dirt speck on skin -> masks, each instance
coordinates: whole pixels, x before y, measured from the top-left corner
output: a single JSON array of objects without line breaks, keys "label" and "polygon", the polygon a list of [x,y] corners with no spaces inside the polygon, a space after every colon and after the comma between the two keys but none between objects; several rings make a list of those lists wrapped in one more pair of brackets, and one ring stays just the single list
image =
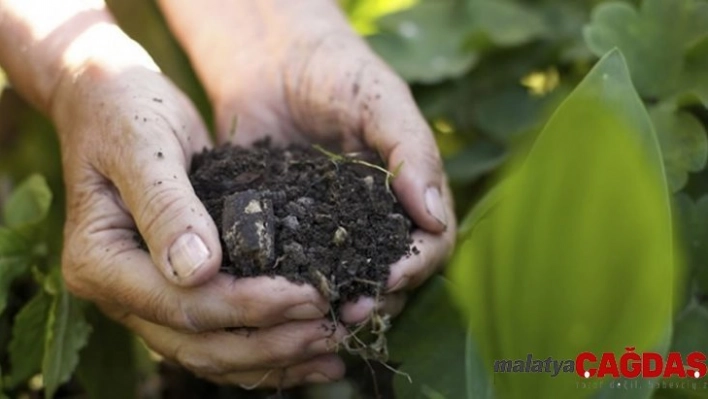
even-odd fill
[{"label": "dirt speck on skin", "polygon": [[[386,186],[386,173],[367,165],[351,161],[355,158],[334,159],[310,146],[273,147],[268,141],[262,141],[247,149],[227,144],[195,155],[189,177],[197,195],[205,205],[218,227],[224,251],[222,271],[238,277],[249,277],[262,275],[281,276],[298,283],[309,283],[318,289],[335,304],[356,299],[362,295],[375,296],[384,288],[389,274],[390,265],[413,252],[410,233],[416,227]],[[375,165],[384,166],[375,153],[364,153],[355,157]],[[224,213],[225,205],[231,207]]]}]

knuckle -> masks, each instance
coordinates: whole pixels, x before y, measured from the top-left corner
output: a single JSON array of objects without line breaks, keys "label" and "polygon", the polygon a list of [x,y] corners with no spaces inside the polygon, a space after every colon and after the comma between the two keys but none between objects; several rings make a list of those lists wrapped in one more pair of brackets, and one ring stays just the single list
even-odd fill
[{"label": "knuckle", "polygon": [[[411,143],[408,145],[404,138],[408,134],[404,134],[399,141],[393,144],[388,155],[388,159],[396,163],[403,160],[411,159],[412,154],[416,162],[410,162],[418,168],[421,168],[431,174],[434,179],[438,180],[442,180],[443,174],[443,164],[436,147],[435,143],[431,141],[429,145],[422,143]],[[413,131],[412,127],[404,129],[404,132]],[[407,167],[404,164],[403,168]]]},{"label": "knuckle", "polygon": [[87,281],[89,274],[87,269],[91,266],[90,256],[87,252],[90,246],[76,241],[82,241],[72,232],[66,234],[66,238],[61,257],[61,269],[63,279],[68,290],[75,295],[82,298],[93,299],[92,290],[90,290],[90,285]]},{"label": "knuckle", "polygon": [[263,361],[272,366],[284,366],[292,363],[304,358],[308,350],[309,341],[305,337],[289,335],[276,340],[272,340],[261,345],[261,353]]},{"label": "knuckle", "polygon": [[213,375],[217,376],[223,374],[223,369],[219,367],[215,361],[209,357],[195,351],[188,345],[180,345],[175,351],[174,357],[177,362],[198,376],[201,377],[209,375]]},{"label": "knuckle", "polygon": [[80,272],[83,266],[80,262],[74,262],[71,257],[64,255],[62,257],[62,276],[66,286],[69,291],[78,297],[85,298],[89,297],[85,283],[81,277],[82,273]]},{"label": "knuckle", "polygon": [[264,320],[270,316],[269,312],[251,301],[248,301],[241,306],[237,306],[234,310],[233,322],[240,326],[249,327],[258,327],[262,325]]},{"label": "knuckle", "polygon": [[171,302],[174,298],[168,294],[167,290],[154,290],[148,294],[144,300],[136,301],[144,305],[144,309],[150,319],[161,325],[166,325],[184,331],[197,331],[195,327],[184,308],[178,296],[177,297],[177,304]]},{"label": "knuckle", "polygon": [[178,303],[173,312],[172,320],[173,320],[176,327],[186,332],[193,333],[197,333],[202,330],[201,325],[194,312],[191,306],[186,305],[185,301],[179,297],[177,298]]},{"label": "knuckle", "polygon": [[189,207],[189,201],[192,195],[183,188],[166,182],[168,184],[157,184],[144,192],[139,203],[144,204],[141,209],[137,211],[136,218],[141,231],[145,232],[146,236],[155,236],[155,233],[163,229],[174,220]]},{"label": "knuckle", "polygon": [[260,351],[260,355],[261,361],[265,364],[273,366],[279,365],[285,363],[292,356],[288,356],[287,351],[283,349],[282,345],[275,345],[271,344],[264,344],[259,346]]},{"label": "knuckle", "polygon": [[262,300],[234,286],[236,280],[230,279],[223,279],[217,290],[222,293],[230,305],[228,319],[231,325],[218,327],[264,327],[268,322],[274,318],[278,308],[277,306],[269,306]]}]

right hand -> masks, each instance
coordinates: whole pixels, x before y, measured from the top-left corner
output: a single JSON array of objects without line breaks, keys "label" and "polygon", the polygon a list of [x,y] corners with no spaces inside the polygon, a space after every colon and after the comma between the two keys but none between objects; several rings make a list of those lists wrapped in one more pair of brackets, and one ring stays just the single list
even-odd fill
[{"label": "right hand", "polygon": [[[67,197],[67,217],[63,258],[63,273],[67,286],[74,294],[95,302],[110,316],[123,323],[142,337],[146,344],[165,358],[178,362],[199,376],[218,382],[252,386],[286,387],[307,382],[322,382],[342,378],[344,366],[340,358],[333,354],[337,342],[345,333],[342,327],[330,331],[329,304],[312,286],[291,284],[282,278],[260,278],[238,279],[218,272],[222,257],[216,226],[191,187],[187,173],[192,155],[210,144],[206,130],[193,106],[157,69],[138,66],[114,68],[89,60],[65,77],[59,85],[51,105],[51,114],[60,136]],[[250,333],[226,332],[224,328],[259,327]],[[138,230],[147,244],[150,254],[139,248],[136,238]]]}]

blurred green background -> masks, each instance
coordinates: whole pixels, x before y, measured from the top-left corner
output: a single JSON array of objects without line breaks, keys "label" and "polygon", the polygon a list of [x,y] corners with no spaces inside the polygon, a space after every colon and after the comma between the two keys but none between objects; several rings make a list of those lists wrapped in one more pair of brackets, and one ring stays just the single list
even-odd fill
[{"label": "blurred green background", "polygon": [[[408,82],[421,109],[433,129],[454,192],[457,218],[462,222],[457,251],[451,262],[452,282],[436,277],[413,298],[388,338],[393,365],[411,377],[385,375],[380,390],[405,398],[513,398],[522,397],[681,398],[708,397],[708,389],[571,390],[542,376],[532,381],[489,375],[490,359],[505,353],[545,349],[549,353],[567,353],[581,345],[604,349],[606,342],[595,338],[605,331],[613,331],[612,350],[643,343],[658,350],[708,351],[708,263],[708,173],[705,169],[708,152],[708,0],[593,1],[589,0],[340,0],[341,5],[357,32]],[[0,205],[7,204],[13,189],[34,173],[44,176],[53,197],[47,218],[34,239],[32,267],[20,278],[9,272],[0,235],[0,292],[8,297],[6,311],[0,314],[0,374],[8,396],[31,398],[50,383],[61,397],[130,398],[138,385],[143,397],[156,397],[155,381],[171,381],[134,339],[84,304],[48,308],[62,297],[61,283],[54,280],[58,270],[64,205],[58,144],[50,123],[24,104],[10,88],[0,95]],[[153,1],[113,0],[108,2],[122,27],[151,53],[164,72],[191,97],[207,122],[211,124],[212,111],[185,55],[171,37]],[[495,189],[504,175],[497,175],[539,138],[568,144],[529,154],[546,174],[532,176],[544,192],[563,189],[568,195],[537,203],[519,193],[505,209],[516,209],[523,216],[514,221],[493,217],[493,209],[503,200]],[[16,316],[33,297],[44,353],[27,355],[19,375],[11,343],[18,330]],[[551,258],[556,247],[574,245],[592,255],[575,265],[518,259],[497,270],[500,254],[527,250]],[[649,156],[660,169],[616,170],[635,158],[630,151],[610,151],[631,144],[611,138],[637,131],[655,147]],[[310,388],[287,394],[297,397],[326,398],[364,398],[360,375],[339,384]],[[573,147],[566,135],[585,137],[598,129],[615,134],[586,145],[596,153],[608,153],[604,164]],[[626,210],[639,209],[632,226],[643,226],[641,232],[602,234]],[[56,342],[55,315],[68,315],[69,331],[82,336],[74,342]],[[638,196],[642,173],[659,186],[659,200]],[[568,304],[582,308],[599,295],[611,296],[615,302],[602,302],[592,318]],[[71,347],[66,363],[48,364],[46,353]],[[589,339],[571,344],[573,321],[581,322]],[[555,225],[583,232],[565,238]],[[526,245],[536,233],[546,237],[538,246]],[[28,198],[45,192],[36,179]],[[451,296],[453,283],[472,296]],[[549,300],[559,292],[567,297],[567,304]],[[487,258],[475,262],[476,253],[491,248]],[[609,193],[604,202],[589,199],[599,192]],[[537,326],[531,336],[519,334],[528,325]],[[578,178],[554,179],[569,170]],[[225,397],[252,397],[244,393],[221,393]],[[591,210],[583,217],[573,211],[583,206]],[[657,310],[668,303],[674,308],[670,314]],[[616,256],[610,263],[603,255],[611,249]],[[592,169],[595,173],[583,174],[583,161]],[[599,64],[614,48],[620,52]],[[585,103],[571,102],[582,92]],[[480,280],[485,273],[495,274],[492,280]],[[629,123],[626,129],[618,127],[617,119]],[[666,260],[666,254],[676,254],[677,261]],[[508,235],[493,233],[503,226]],[[593,107],[604,107],[599,117]]]}]

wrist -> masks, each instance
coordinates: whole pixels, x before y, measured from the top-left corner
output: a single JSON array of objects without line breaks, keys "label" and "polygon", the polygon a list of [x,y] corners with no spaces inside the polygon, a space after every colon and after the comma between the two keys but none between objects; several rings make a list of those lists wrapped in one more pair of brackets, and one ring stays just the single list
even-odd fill
[{"label": "wrist", "polygon": [[64,115],[72,115],[66,107],[85,107],[86,101],[94,101],[102,92],[101,87],[107,83],[112,82],[131,71],[142,70],[151,73],[160,73],[159,68],[145,50],[136,42],[131,39],[116,25],[112,23],[98,23],[87,29],[68,46],[61,57],[59,79],[49,99],[47,112],[54,122],[59,122]]},{"label": "wrist", "polygon": [[[217,104],[230,94],[234,86],[257,84],[263,79],[277,79],[280,73],[279,68],[286,67],[288,53],[304,50],[318,40],[331,34],[349,33],[354,35],[335,0],[242,0],[238,1],[224,0],[206,0],[200,3],[189,0],[157,0],[172,31],[188,55],[194,68],[213,104]],[[207,25],[194,21],[210,21]]]}]

